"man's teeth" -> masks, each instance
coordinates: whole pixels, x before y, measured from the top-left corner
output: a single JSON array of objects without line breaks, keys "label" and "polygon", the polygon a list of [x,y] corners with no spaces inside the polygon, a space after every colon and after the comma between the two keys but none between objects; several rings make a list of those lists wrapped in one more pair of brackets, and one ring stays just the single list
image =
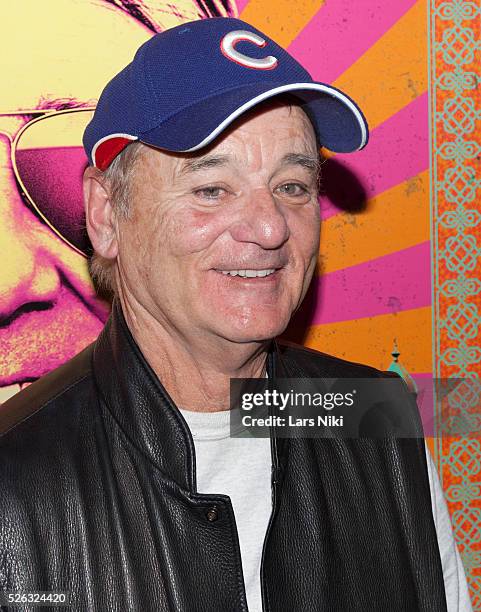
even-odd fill
[{"label": "man's teeth", "polygon": [[247,269],[243,270],[221,270],[222,274],[227,275],[234,276],[249,277],[247,278],[263,277],[267,276],[275,272],[275,269],[254,270]]}]

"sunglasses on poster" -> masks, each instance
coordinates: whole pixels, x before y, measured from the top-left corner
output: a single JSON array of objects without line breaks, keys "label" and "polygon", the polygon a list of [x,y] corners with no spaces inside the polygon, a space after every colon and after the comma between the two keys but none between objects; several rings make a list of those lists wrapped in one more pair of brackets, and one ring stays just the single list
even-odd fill
[{"label": "sunglasses on poster", "polygon": [[0,132],[10,138],[11,146],[11,164],[20,193],[24,201],[39,218],[61,239],[70,247],[84,257],[92,252],[85,226],[82,187],[82,175],[88,163],[82,144],[82,135],[94,112],[94,106],[63,110],[25,110],[0,113],[0,117],[13,116],[33,117],[22,126],[14,138],[2,130]]}]

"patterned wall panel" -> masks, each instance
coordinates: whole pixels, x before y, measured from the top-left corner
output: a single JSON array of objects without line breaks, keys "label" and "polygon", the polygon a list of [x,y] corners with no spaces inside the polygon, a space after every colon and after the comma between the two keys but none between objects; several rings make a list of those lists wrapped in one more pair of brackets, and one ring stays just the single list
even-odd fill
[{"label": "patterned wall panel", "polygon": [[[431,115],[432,239],[434,291],[433,296],[433,357],[436,377],[471,379],[470,385],[461,383],[452,398],[449,423],[451,436],[446,434],[442,425],[447,423],[438,410],[437,457],[458,543],[468,578],[474,609],[481,610],[481,454],[480,419],[481,327],[480,323],[481,289],[479,266],[481,251],[481,163],[481,97],[479,89],[481,74],[481,3],[456,0],[445,1],[432,0],[430,15]],[[473,433],[455,436],[457,432],[461,434],[466,423]]]}]

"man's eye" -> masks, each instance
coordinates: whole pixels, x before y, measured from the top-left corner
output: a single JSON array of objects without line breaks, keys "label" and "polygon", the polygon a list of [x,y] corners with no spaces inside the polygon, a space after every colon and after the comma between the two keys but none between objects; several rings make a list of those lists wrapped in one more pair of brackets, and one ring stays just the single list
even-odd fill
[{"label": "man's eye", "polygon": [[278,187],[277,190],[283,195],[294,197],[306,196],[308,194],[308,190],[302,185],[298,183],[287,183]]},{"label": "man's eye", "polygon": [[219,198],[223,195],[225,191],[223,188],[215,186],[211,186],[197,189],[194,193],[200,197],[206,199],[214,200]]}]

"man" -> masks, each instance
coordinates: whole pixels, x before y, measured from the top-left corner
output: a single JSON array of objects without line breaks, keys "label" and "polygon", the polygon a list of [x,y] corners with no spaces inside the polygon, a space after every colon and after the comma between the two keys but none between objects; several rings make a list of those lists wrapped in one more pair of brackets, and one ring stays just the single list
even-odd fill
[{"label": "man", "polygon": [[318,169],[319,142],[334,151],[353,151],[367,144],[367,127],[360,111],[346,95],[312,79],[298,63],[265,35],[238,19],[215,19],[189,23],[155,36],[140,48],[132,62],[105,87],[83,141],[91,163],[84,176],[87,229],[96,254],[94,269],[116,292],[112,314],[98,340],[62,367],[37,381],[5,404],[0,447],[0,548],[1,588],[6,591],[68,591],[74,610],[274,611],[391,610],[470,610],[465,581],[442,498],[421,438],[282,438],[273,427],[269,438],[229,438],[229,379],[246,378],[383,378],[378,370],[276,341],[304,298],[314,271],[319,245]]},{"label": "man", "polygon": [[[72,164],[67,150],[61,151],[61,164],[65,172],[55,172],[48,155],[61,132],[56,115],[69,109],[79,110],[62,116],[88,120],[90,110],[106,81],[129,61],[135,50],[155,32],[203,16],[235,14],[235,8],[229,1],[217,3],[213,6],[191,0],[113,3],[106,0],[82,0],[76,1],[50,0],[48,4],[34,0],[18,0],[2,7],[0,122],[0,245],[3,255],[0,276],[0,404],[29,383],[68,360],[96,338],[108,315],[109,305],[97,296],[89,276],[79,229],[83,212],[81,180],[85,157],[80,147],[79,165]],[[35,142],[34,148],[29,147],[27,159],[21,157],[24,142]],[[38,128],[42,128],[40,139],[29,138]],[[75,145],[80,145],[81,133]]]}]

